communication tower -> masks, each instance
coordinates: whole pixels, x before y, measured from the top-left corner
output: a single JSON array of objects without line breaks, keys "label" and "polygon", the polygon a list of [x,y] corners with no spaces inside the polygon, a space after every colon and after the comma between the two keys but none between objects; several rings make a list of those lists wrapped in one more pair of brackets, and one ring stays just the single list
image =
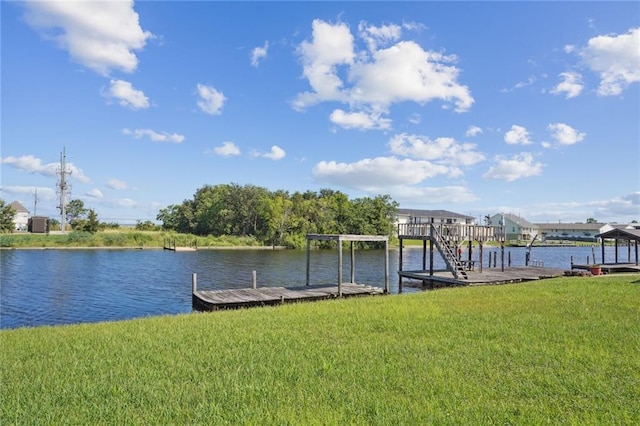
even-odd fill
[{"label": "communication tower", "polygon": [[66,213],[67,197],[69,194],[71,187],[67,180],[67,176],[71,174],[71,170],[66,167],[66,150],[64,147],[60,157],[60,165],[56,172],[58,176],[57,191],[60,201],[59,208],[61,212],[61,218],[60,225],[62,234],[66,232]]}]

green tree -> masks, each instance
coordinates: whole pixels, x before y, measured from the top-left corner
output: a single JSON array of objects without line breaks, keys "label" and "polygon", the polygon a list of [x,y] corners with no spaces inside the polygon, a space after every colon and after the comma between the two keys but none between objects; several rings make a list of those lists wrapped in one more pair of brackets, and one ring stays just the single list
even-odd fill
[{"label": "green tree", "polygon": [[87,209],[86,209],[83,201],[78,199],[74,199],[69,202],[66,207],[66,218],[68,223],[74,228],[73,222],[77,220],[84,218],[87,213]]},{"label": "green tree", "polygon": [[141,231],[150,231],[155,230],[156,226],[152,221],[148,220],[143,222],[139,220],[136,224],[135,229]]},{"label": "green tree", "polygon": [[98,231],[100,227],[100,223],[98,217],[98,216],[94,209],[89,209],[88,212],[86,221],[83,230],[87,232],[94,233],[98,232]]},{"label": "green tree", "polygon": [[587,218],[586,222],[587,224],[591,224],[598,223],[596,219],[594,218]]},{"label": "green tree", "polygon": [[9,204],[5,204],[5,201],[2,199],[0,199],[0,232],[5,233],[9,232],[13,232],[15,227],[14,222],[14,217],[16,213],[12,206]]}]

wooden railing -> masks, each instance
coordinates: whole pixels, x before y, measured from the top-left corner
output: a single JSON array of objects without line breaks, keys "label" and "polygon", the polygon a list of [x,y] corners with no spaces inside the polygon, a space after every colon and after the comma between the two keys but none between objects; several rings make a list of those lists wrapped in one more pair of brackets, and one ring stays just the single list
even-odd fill
[{"label": "wooden railing", "polygon": [[[479,241],[499,241],[503,239],[503,228],[498,226],[472,225],[468,224],[433,224],[435,230],[446,240],[458,241],[468,241],[472,240]],[[431,238],[431,223],[402,223],[398,225],[398,237],[407,238]]]}]

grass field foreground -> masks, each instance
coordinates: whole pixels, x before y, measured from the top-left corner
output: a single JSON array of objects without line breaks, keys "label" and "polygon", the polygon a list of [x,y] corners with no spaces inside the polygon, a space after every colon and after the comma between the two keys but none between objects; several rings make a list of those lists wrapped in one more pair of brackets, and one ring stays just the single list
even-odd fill
[{"label": "grass field foreground", "polygon": [[1,424],[305,424],[332,425],[355,424],[603,424],[632,425],[640,422],[640,274],[599,277],[567,277],[522,284],[444,289],[430,292],[286,305],[277,307],[160,317],[109,323],[1,330],[2,357]]}]

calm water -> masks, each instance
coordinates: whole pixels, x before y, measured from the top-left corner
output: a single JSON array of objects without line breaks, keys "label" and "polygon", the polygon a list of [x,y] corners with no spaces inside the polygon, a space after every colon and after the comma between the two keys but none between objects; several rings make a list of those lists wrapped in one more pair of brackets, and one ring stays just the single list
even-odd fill
[{"label": "calm water", "polygon": [[[112,321],[147,316],[186,313],[191,311],[191,277],[193,272],[198,273],[198,288],[204,289],[241,288],[251,286],[252,270],[256,270],[258,286],[305,285],[306,255],[304,251],[279,250],[202,250],[194,252],[174,252],[159,250],[0,250],[0,328]],[[585,263],[595,249],[596,261],[601,262],[600,248],[568,247],[564,248],[533,248],[531,259],[543,261],[546,267],[569,269],[571,255],[576,263]],[[383,287],[384,252],[376,250],[356,251],[355,270],[356,282]],[[337,250],[322,250],[311,253],[311,284],[333,283],[337,281]],[[403,269],[421,269],[423,251],[413,248],[404,250]],[[392,293],[397,293],[398,250],[390,250],[390,285]],[[513,266],[524,265],[525,252],[524,248],[509,248]],[[350,257],[347,249],[343,256],[345,282],[350,280]],[[606,261],[614,261],[614,249],[607,247]],[[440,255],[434,255],[435,268],[444,268]],[[626,249],[619,249],[620,261],[627,261]],[[488,258],[487,252],[493,250],[485,250],[485,266]]]}]

